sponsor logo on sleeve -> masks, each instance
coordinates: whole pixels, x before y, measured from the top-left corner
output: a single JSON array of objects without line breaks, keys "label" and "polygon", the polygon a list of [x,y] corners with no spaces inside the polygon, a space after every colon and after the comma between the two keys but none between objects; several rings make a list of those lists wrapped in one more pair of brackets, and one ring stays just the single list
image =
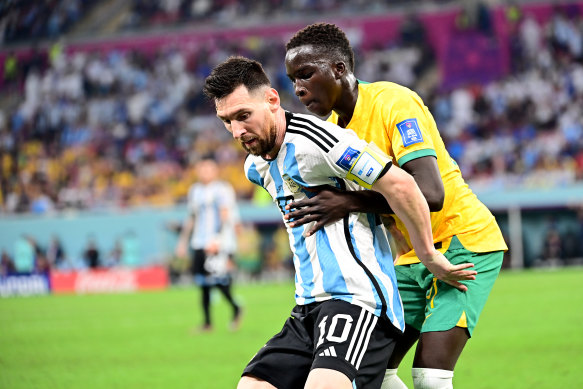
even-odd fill
[{"label": "sponsor logo on sleeve", "polygon": [[413,118],[411,119],[407,119],[397,124],[397,127],[401,135],[402,141],[405,148],[413,144],[419,143],[423,142],[422,134],[418,124],[417,119]]},{"label": "sponsor logo on sleeve", "polygon": [[354,162],[358,157],[360,154],[360,152],[350,147],[348,147],[344,152],[341,157],[336,163],[339,166],[345,170],[350,170]]}]

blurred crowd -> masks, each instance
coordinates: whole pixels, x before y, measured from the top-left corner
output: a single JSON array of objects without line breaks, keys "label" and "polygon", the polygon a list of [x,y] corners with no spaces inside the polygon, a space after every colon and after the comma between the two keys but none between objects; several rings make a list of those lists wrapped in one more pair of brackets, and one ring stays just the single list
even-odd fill
[{"label": "blurred crowd", "polygon": [[404,4],[408,6],[427,4],[439,4],[452,3],[452,0],[354,0],[350,1],[332,0],[295,0],[291,1],[275,0],[221,0],[217,1],[205,0],[132,0],[130,11],[122,28],[133,29],[155,25],[172,26],[182,23],[191,22],[210,22],[228,25],[236,21],[240,22],[244,20],[249,22],[262,23],[266,21],[283,20],[291,18],[332,14],[351,15],[356,13],[360,14],[368,12],[383,12]]},{"label": "blurred crowd", "polygon": [[37,39],[56,38],[70,30],[97,2],[96,0],[4,0],[0,4],[0,43],[13,43],[24,42]]},{"label": "blurred crowd", "polygon": [[[282,97],[283,106],[292,111],[306,112],[295,97],[283,66],[285,42],[278,38],[252,37],[231,42],[209,41],[195,47],[166,47],[151,56],[137,51],[67,52],[62,41],[57,41],[46,53],[36,52],[27,63],[17,65],[23,71],[18,88],[21,98],[14,109],[0,111],[0,211],[7,213],[27,212],[44,213],[55,210],[145,206],[170,206],[184,201],[189,186],[196,178],[191,166],[201,156],[213,152],[222,169],[223,178],[232,183],[241,199],[251,199],[254,188],[241,175],[244,153],[216,119],[212,105],[202,95],[201,86],[212,67],[234,53],[249,56],[262,62]],[[354,41],[357,77],[366,81],[387,80],[397,82],[420,92],[433,114],[452,157],[458,161],[464,176],[473,187],[501,188],[516,185],[531,187],[569,185],[583,179],[583,20],[581,15],[564,13],[557,9],[550,22],[544,26],[528,16],[513,14],[511,42],[512,72],[506,78],[483,85],[465,85],[447,91],[426,75],[436,71],[436,60],[427,43],[422,24],[413,15],[402,24],[398,41],[366,50]],[[142,0],[133,5],[157,7],[187,3],[192,8],[206,1],[153,2]],[[267,2],[224,2],[225,7],[263,7]],[[342,7],[338,1],[316,2],[328,5]]]},{"label": "blurred crowd", "polygon": [[431,101],[432,110],[450,153],[459,163],[463,174],[472,184],[472,188],[502,189],[511,185],[529,188],[542,188],[567,186],[583,179],[583,15],[569,15],[557,8],[550,22],[544,26],[539,25],[536,20],[528,15],[516,21],[509,45],[511,49],[512,73],[506,78],[480,86],[476,85],[456,89],[448,93],[434,94]]}]

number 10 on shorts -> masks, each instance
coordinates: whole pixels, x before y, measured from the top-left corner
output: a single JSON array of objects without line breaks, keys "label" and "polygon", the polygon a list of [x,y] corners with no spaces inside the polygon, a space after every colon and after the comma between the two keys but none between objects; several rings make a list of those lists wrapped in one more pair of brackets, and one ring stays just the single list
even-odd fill
[{"label": "number 10 on shorts", "polygon": [[[346,314],[336,314],[332,319],[328,331],[326,328],[327,324],[328,316],[324,316],[318,325],[320,331],[320,335],[316,347],[317,348],[324,342],[324,338],[331,342],[341,343],[347,340],[350,331],[352,326],[353,319],[350,315]],[[343,325],[342,333],[339,337],[335,334],[339,323]]]},{"label": "number 10 on shorts", "polygon": [[338,313],[333,316],[327,315],[322,318],[318,324],[319,334],[316,349],[322,348],[323,350],[317,355],[321,357],[342,357],[357,369],[358,369],[368,347],[372,332],[374,331],[378,318],[371,313],[361,309],[357,320],[355,321],[356,316],[344,313]]}]

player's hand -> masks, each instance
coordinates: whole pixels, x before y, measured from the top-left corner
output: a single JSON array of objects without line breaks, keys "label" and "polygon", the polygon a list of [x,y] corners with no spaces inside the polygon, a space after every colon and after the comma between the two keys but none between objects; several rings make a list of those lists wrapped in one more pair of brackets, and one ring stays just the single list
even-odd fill
[{"label": "player's hand", "polygon": [[412,250],[412,247],[410,246],[402,232],[397,228],[396,223],[394,218],[389,215],[380,214],[380,217],[383,224],[389,233],[391,239],[394,246],[395,262],[396,263],[399,257],[407,253]]},{"label": "player's hand", "polygon": [[474,280],[477,273],[475,270],[465,270],[469,268],[474,267],[474,263],[465,263],[458,265],[452,265],[443,254],[436,250],[433,256],[428,260],[424,260],[422,261],[429,271],[434,274],[435,277],[444,282],[455,287],[460,290],[465,292],[469,288],[458,281]]},{"label": "player's hand", "polygon": [[216,240],[212,240],[206,245],[205,249],[205,253],[209,256],[215,255],[218,254],[220,247],[220,245],[218,241]]},{"label": "player's hand", "polygon": [[327,185],[305,189],[318,192],[315,196],[288,204],[284,209],[292,211],[283,216],[285,220],[294,220],[289,223],[290,227],[297,227],[312,222],[316,223],[307,231],[306,236],[310,236],[323,227],[327,225],[343,218],[348,213],[346,210],[346,200],[342,191]]}]

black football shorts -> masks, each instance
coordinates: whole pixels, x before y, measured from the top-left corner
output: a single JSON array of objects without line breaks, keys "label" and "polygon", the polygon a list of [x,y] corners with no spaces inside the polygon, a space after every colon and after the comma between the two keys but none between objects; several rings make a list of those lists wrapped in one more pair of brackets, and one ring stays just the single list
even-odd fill
[{"label": "black football shorts", "polygon": [[295,306],[280,332],[269,340],[252,359],[244,370],[243,375],[250,375],[266,381],[280,389],[294,389],[303,387],[311,370],[317,368],[324,368],[338,371],[346,375],[356,388],[380,388],[389,357],[393,351],[396,339],[400,336],[400,332],[386,319],[381,319],[363,308],[341,300],[329,300],[324,302]]}]

